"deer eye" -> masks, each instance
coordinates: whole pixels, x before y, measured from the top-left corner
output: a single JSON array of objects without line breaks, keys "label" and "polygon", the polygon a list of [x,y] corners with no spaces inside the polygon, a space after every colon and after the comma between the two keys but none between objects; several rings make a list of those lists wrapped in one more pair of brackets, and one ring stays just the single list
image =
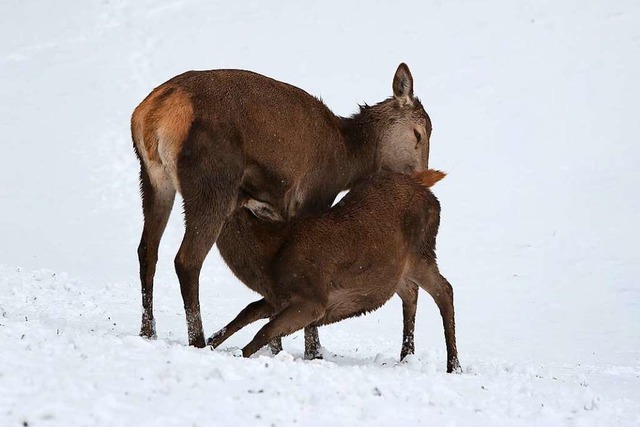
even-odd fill
[{"label": "deer eye", "polygon": [[420,132],[417,131],[419,130],[414,129],[414,134],[416,138],[417,141],[416,146],[421,142],[421,136]]}]

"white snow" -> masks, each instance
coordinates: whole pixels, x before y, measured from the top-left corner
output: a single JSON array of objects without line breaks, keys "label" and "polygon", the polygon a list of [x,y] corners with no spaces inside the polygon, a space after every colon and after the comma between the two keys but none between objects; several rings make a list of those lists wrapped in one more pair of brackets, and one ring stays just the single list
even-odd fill
[{"label": "white snow", "polygon": [[[640,125],[640,5],[633,1],[510,1],[316,2],[103,1],[43,2],[7,0],[0,4],[0,237],[0,426],[256,425],[577,425],[640,425],[640,192]],[[434,304],[422,293],[418,312],[415,356],[398,365],[402,331],[400,303],[395,299],[376,313],[320,329],[326,360],[302,361],[303,339],[299,333],[284,340],[285,352],[273,357],[265,350],[249,361],[235,356],[260,325],[239,332],[217,351],[187,348],[184,314],[172,261],[183,232],[177,205],[162,244],[155,293],[158,340],[139,339],[140,305],[136,250],[142,220],[137,185],[137,166],[129,134],[130,112],[154,86],[187,69],[247,68],[296,85],[322,98],[336,114],[351,115],[359,102],[375,103],[390,95],[392,74],[401,60],[410,64],[416,88],[434,124],[430,164],[450,174],[433,189],[444,207],[437,251],[441,270],[454,286],[462,374],[446,375],[441,322]],[[202,273],[201,300],[206,334],[214,333],[256,296],[238,282],[213,250]]]}]

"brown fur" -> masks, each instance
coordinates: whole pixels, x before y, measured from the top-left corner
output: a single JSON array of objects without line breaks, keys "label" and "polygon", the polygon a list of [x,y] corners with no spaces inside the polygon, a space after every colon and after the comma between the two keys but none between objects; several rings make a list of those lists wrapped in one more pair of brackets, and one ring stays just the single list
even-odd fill
[{"label": "brown fur", "polygon": [[438,271],[435,255],[435,243],[440,217],[440,204],[428,187],[445,176],[442,172],[428,170],[411,176],[381,171],[357,186],[338,204],[321,216],[295,219],[283,225],[255,219],[251,232],[256,237],[256,251],[266,254],[260,274],[268,278],[257,290],[264,298],[248,306],[228,325],[210,338],[209,343],[215,347],[245,325],[261,318],[272,318],[243,349],[243,355],[248,357],[272,339],[311,325],[324,325],[372,311],[380,307],[395,293],[403,299],[404,328],[401,358],[413,352],[413,331],[418,285],[430,293],[441,311],[448,353],[446,370],[450,372],[459,367],[455,342],[455,329],[452,287]]},{"label": "brown fur", "polygon": [[[172,207],[176,192],[180,192],[184,201],[185,235],[175,261],[186,313],[190,345],[205,346],[199,304],[199,274],[204,259],[216,240],[225,260],[239,277],[252,288],[259,285],[247,283],[245,277],[260,281],[261,274],[250,271],[258,262],[237,248],[251,243],[255,236],[244,234],[239,238],[222,238],[225,232],[238,237],[241,230],[250,230],[251,226],[239,224],[232,219],[240,207],[247,206],[259,217],[283,220],[320,213],[329,208],[336,194],[379,169],[407,172],[422,170],[427,166],[431,125],[430,119],[417,98],[413,97],[413,80],[407,66],[401,63],[394,76],[392,97],[373,106],[362,107],[360,112],[349,118],[336,117],[321,101],[298,88],[249,71],[235,70],[192,71],[177,76],[155,89],[135,110],[132,119],[132,134],[135,148],[141,163],[141,188],[145,223],[138,251],[143,305],[141,336],[155,336],[153,316],[153,284],[158,246]],[[236,228],[224,227],[230,221],[238,224]]]}]

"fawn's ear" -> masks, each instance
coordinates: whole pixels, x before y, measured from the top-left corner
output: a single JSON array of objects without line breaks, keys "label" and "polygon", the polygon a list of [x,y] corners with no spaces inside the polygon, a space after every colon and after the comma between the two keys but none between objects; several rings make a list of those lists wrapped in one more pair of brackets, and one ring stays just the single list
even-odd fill
[{"label": "fawn's ear", "polygon": [[402,105],[411,104],[413,103],[413,79],[409,67],[405,63],[401,63],[398,67],[394,76],[392,87],[394,96]]},{"label": "fawn's ear", "polygon": [[438,170],[432,169],[428,169],[414,174],[414,179],[416,179],[419,184],[427,188],[431,187],[446,176],[446,173]]}]

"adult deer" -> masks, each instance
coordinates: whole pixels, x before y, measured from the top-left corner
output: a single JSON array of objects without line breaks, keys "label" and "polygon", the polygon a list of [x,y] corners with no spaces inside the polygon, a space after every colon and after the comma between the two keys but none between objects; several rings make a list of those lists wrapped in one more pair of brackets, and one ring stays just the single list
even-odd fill
[{"label": "adult deer", "polygon": [[[143,310],[140,336],[155,337],[153,309],[153,284],[159,243],[167,223],[177,191],[184,200],[185,235],[174,261],[186,314],[189,344],[198,348],[205,345],[199,302],[199,275],[204,260],[228,219],[239,207],[256,202],[270,207],[265,216],[275,212],[284,219],[320,213],[328,209],[337,194],[379,169],[408,173],[425,169],[428,162],[431,121],[420,102],[413,94],[413,80],[408,66],[400,64],[393,78],[393,96],[375,105],[362,107],[359,112],[348,118],[337,117],[318,99],[298,88],[249,71],[235,70],[191,71],[175,77],[154,89],[133,112],[131,126],[134,147],[141,164],[140,178],[144,220],[144,226],[138,250]],[[226,261],[236,273],[243,260],[235,258],[235,252],[225,245],[219,247]],[[261,214],[254,205],[252,211]]]}]

